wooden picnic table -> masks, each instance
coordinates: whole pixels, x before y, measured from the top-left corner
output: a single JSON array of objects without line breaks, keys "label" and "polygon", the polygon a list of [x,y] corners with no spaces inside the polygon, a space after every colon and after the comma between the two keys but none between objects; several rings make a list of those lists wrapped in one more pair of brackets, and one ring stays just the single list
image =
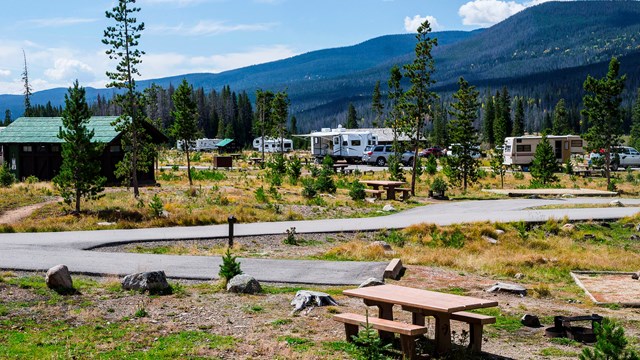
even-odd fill
[{"label": "wooden picnic table", "polygon": [[260,165],[263,161],[264,160],[260,157],[251,157],[249,159],[253,165]]},{"label": "wooden picnic table", "polygon": [[[393,320],[393,305],[400,305],[405,310],[412,312],[412,322],[417,325],[424,325],[424,315],[436,317],[436,349],[439,354],[443,354],[451,350],[451,330],[450,323],[452,313],[473,309],[499,306],[497,301],[488,300],[477,298],[393,285],[382,285],[342,291],[344,295],[363,299],[365,304],[369,306],[377,306],[379,310],[379,318]],[[390,336],[381,332],[381,338]]]},{"label": "wooden picnic table", "polygon": [[375,190],[379,190],[381,188],[385,189],[387,193],[387,200],[395,200],[396,189],[403,185],[407,182],[400,181],[378,180],[361,180],[360,183],[364,184],[371,187]]},{"label": "wooden picnic table", "polygon": [[335,173],[337,173],[339,169],[341,172],[345,172],[345,170],[349,165],[350,164],[342,163],[335,163],[332,165]]}]

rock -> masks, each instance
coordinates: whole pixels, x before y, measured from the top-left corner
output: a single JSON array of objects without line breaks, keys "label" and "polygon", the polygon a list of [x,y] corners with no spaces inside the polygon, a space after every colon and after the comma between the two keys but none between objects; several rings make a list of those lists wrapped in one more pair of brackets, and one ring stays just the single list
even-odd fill
[{"label": "rock", "polygon": [[635,231],[638,232],[640,232],[640,224],[637,224],[635,227]]},{"label": "rock", "polygon": [[611,226],[610,223],[606,222],[600,222],[599,225],[605,228],[609,228],[610,230]]},{"label": "rock", "polygon": [[532,194],[534,195],[530,195],[526,198],[531,199],[540,199],[542,198],[538,195]]},{"label": "rock", "polygon": [[498,242],[498,240],[488,236],[484,235],[483,234],[482,239],[492,244],[497,244]]},{"label": "rock", "polygon": [[364,201],[366,201],[373,204],[374,203],[376,202],[376,198],[374,197],[368,197],[364,199],[366,200]]},{"label": "rock", "polygon": [[97,225],[100,226],[111,226],[117,224],[114,222],[98,222]]},{"label": "rock", "polygon": [[632,279],[636,280],[640,279],[640,271],[632,274]]},{"label": "rock", "polygon": [[586,234],[583,236],[583,240],[592,240],[596,238],[594,234]]},{"label": "rock", "polygon": [[375,278],[370,278],[366,280],[361,284],[360,284],[359,288],[384,285],[384,280],[382,280]]},{"label": "rock", "polygon": [[575,198],[575,195],[566,193],[564,195],[563,193],[561,197],[564,198]]},{"label": "rock", "polygon": [[496,292],[506,292],[516,294],[522,296],[526,296],[527,294],[527,289],[519,285],[516,284],[502,283],[500,281],[486,291],[491,293]]},{"label": "rock", "polygon": [[624,207],[624,204],[619,200],[614,200],[609,203],[610,206]]},{"label": "rock", "polygon": [[71,276],[67,266],[62,264],[53,267],[48,270],[46,274],[45,281],[48,288],[56,290],[67,291],[73,291],[73,284]]},{"label": "rock", "polygon": [[633,241],[637,241],[640,240],[640,235],[634,234],[632,235],[631,235],[629,239]]},{"label": "rock", "polygon": [[393,251],[393,248],[387,242],[383,241],[374,241],[367,246],[372,247],[380,247],[384,249],[386,251]]},{"label": "rock", "polygon": [[538,317],[539,316],[529,314],[525,314],[521,319],[521,324],[527,327],[530,327],[537,328],[542,326]]},{"label": "rock", "polygon": [[396,211],[396,210],[392,205],[388,204],[384,206],[382,210],[386,212],[389,212]]},{"label": "rock", "polygon": [[498,236],[502,235],[506,232],[504,230],[498,229],[496,231],[495,229],[495,234]]},{"label": "rock", "polygon": [[227,284],[227,291],[230,292],[237,293],[254,294],[259,293],[262,291],[261,287],[259,283],[256,279],[249,275],[244,274],[240,274],[233,277]]},{"label": "rock", "polygon": [[514,278],[518,280],[521,280],[525,278],[525,275],[521,273],[516,273],[518,274],[515,274]]},{"label": "rock", "polygon": [[563,225],[561,229],[564,231],[569,232],[575,230],[576,226],[574,224],[568,223],[564,225]]},{"label": "rock", "polygon": [[122,288],[125,290],[134,290],[142,292],[147,291],[151,293],[167,293],[171,291],[171,288],[167,281],[164,271],[154,271],[152,272],[146,272],[127,275],[122,281]]},{"label": "rock", "polygon": [[296,294],[294,298],[291,302],[291,305],[294,306],[293,313],[300,311],[309,306],[326,306],[330,305],[337,306],[338,304],[330,295],[325,293],[305,290],[299,290]]}]

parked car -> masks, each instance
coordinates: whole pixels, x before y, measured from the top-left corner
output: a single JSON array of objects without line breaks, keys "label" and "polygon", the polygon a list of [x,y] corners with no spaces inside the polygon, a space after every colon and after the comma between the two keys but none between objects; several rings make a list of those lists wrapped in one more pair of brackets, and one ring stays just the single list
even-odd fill
[{"label": "parked car", "polygon": [[[392,145],[376,145],[368,152],[364,154],[362,158],[362,162],[366,164],[374,164],[378,166],[385,166],[388,162],[391,155],[395,153],[392,149]],[[407,151],[401,155],[400,162],[406,165],[412,163],[414,155],[412,152]]]},{"label": "parked car", "polygon": [[432,147],[424,149],[419,153],[419,157],[427,157],[432,155],[436,157],[437,158],[445,155],[444,151],[442,148],[435,146],[437,147]]},{"label": "parked car", "polygon": [[[475,147],[471,149],[471,154],[470,154],[473,159],[479,159],[481,156],[481,152],[479,147]],[[447,157],[448,156],[455,156],[454,149],[458,146],[460,146],[460,144],[451,144],[448,148],[446,152]]]},{"label": "parked car", "polygon": [[[611,147],[611,170],[617,171],[619,167],[627,168],[628,167],[640,167],[640,152],[632,147],[622,146]],[[598,152],[591,153],[589,159],[589,165],[597,167],[603,165],[604,161],[604,150],[602,149]]]}]

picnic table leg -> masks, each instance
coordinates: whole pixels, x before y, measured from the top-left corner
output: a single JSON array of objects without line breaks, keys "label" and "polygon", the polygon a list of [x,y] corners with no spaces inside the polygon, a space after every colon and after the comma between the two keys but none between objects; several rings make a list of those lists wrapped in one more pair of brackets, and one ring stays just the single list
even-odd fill
[{"label": "picnic table leg", "polygon": [[387,189],[387,200],[395,200],[395,188],[391,186],[388,186]]},{"label": "picnic table leg", "polygon": [[[364,301],[366,305],[371,306],[377,306],[379,311],[378,317],[382,319],[393,320],[393,306],[392,304],[376,302],[374,301],[370,301],[365,299]],[[380,338],[383,342],[388,343],[392,341],[394,337],[394,333],[379,330],[378,332]]]},{"label": "picnic table leg", "polygon": [[425,315],[421,313],[417,312],[412,312],[412,323],[415,325],[424,326],[425,324]]},{"label": "picnic table leg", "polygon": [[451,347],[451,339],[450,318],[450,314],[439,313],[435,314],[436,322],[436,330],[435,335],[436,347],[437,353],[441,355],[446,353],[450,351]]}]

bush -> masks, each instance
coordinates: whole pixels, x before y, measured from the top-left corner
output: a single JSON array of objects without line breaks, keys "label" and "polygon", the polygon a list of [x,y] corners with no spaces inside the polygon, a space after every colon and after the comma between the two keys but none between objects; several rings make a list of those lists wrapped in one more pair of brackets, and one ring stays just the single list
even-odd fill
[{"label": "bush", "polygon": [[283,242],[286,245],[298,245],[298,243],[296,237],[296,232],[295,227],[291,227],[291,228],[286,230],[287,237],[283,240]]},{"label": "bush", "polygon": [[391,344],[384,344],[378,335],[377,331],[370,326],[368,320],[368,311],[366,312],[367,319],[363,330],[359,331],[358,335],[352,337],[354,343],[358,349],[356,356],[356,359],[369,360],[375,360],[390,359],[383,353],[391,348]]},{"label": "bush", "polygon": [[38,182],[39,182],[39,180],[36,176],[32,175],[31,175],[25,179],[25,183],[30,184],[34,184]]},{"label": "bush", "polygon": [[597,323],[594,324],[594,330],[597,340],[593,350],[588,348],[583,349],[583,353],[579,355],[579,360],[636,360],[640,359],[637,353],[632,349],[627,348],[628,341],[624,333],[624,329],[616,323],[608,318],[604,318],[601,324]]},{"label": "bush", "polygon": [[448,187],[447,183],[440,177],[439,176],[434,179],[432,183],[431,182],[430,190],[434,192],[434,193],[443,194],[447,191]]},{"label": "bush", "polygon": [[17,182],[15,177],[11,172],[7,163],[5,163],[0,169],[0,186],[5,187],[10,187],[13,183]]},{"label": "bush", "polygon": [[352,199],[353,200],[362,200],[364,199],[366,194],[365,191],[365,186],[357,180],[355,180],[350,184],[349,191],[349,195]]},{"label": "bush", "polygon": [[516,180],[523,180],[524,178],[524,173],[520,171],[515,171],[514,170],[513,175]]},{"label": "bush", "polygon": [[425,167],[425,171],[427,174],[432,175],[436,174],[437,170],[437,161],[434,155],[429,155],[426,162]]},{"label": "bush", "polygon": [[222,264],[220,265],[220,269],[218,275],[227,283],[231,279],[237,275],[243,274],[240,267],[240,263],[236,259],[237,257],[231,255],[230,248],[227,248],[225,255],[222,258]]},{"label": "bush", "polygon": [[161,199],[158,195],[159,194],[155,194],[151,200],[149,204],[152,214],[153,217],[160,217],[163,213],[164,209],[164,205]]},{"label": "bush", "polygon": [[262,186],[258,188],[254,191],[254,193],[255,197],[258,202],[263,203],[268,203],[268,198],[263,187]]},{"label": "bush", "polygon": [[305,178],[302,180],[303,188],[302,193],[301,195],[306,198],[308,199],[312,199],[316,197],[317,196],[317,192],[316,185],[313,179],[311,178]]},{"label": "bush", "polygon": [[571,159],[567,159],[564,165],[563,171],[567,174],[571,175],[572,173],[573,175],[573,165],[571,161]]},{"label": "bush", "polygon": [[289,177],[291,184],[297,184],[298,181],[301,175],[302,165],[301,160],[297,157],[293,157],[289,162],[287,168],[287,173]]}]

